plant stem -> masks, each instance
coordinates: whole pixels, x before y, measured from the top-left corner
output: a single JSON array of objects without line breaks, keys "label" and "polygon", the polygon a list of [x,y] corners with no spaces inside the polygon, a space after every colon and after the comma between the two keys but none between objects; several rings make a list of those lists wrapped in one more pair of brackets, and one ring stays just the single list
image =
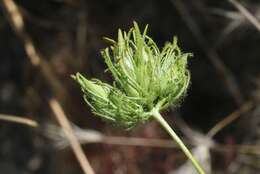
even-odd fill
[{"label": "plant stem", "polygon": [[193,165],[195,167],[199,174],[206,174],[204,170],[203,170],[201,166],[198,162],[193,156],[191,153],[182,141],[174,131],[169,125],[159,112],[156,110],[155,109],[152,113],[153,116],[161,125],[169,134],[176,142],[180,147],[186,156],[189,158]]}]

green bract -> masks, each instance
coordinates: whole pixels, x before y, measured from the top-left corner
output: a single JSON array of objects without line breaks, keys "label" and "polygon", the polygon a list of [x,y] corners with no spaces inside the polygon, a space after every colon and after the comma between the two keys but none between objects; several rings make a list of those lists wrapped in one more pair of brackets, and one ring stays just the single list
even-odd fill
[{"label": "green bract", "polygon": [[84,94],[84,98],[95,114],[105,119],[113,122],[126,128],[130,128],[136,125],[137,123],[147,121],[151,116],[151,111],[155,109],[159,112],[171,105],[176,105],[185,94],[189,84],[190,79],[190,75],[187,69],[187,58],[192,54],[182,53],[177,44],[177,40],[175,37],[172,42],[166,43],[161,52],[153,40],[147,36],[147,25],[143,33],[140,32],[138,25],[134,21],[134,26],[128,33],[122,32],[119,28],[117,41],[105,38],[113,45],[101,51],[101,53],[115,81],[113,86],[95,79],[91,80],[86,79],[79,73],[73,76],[74,78],[80,85]]}]

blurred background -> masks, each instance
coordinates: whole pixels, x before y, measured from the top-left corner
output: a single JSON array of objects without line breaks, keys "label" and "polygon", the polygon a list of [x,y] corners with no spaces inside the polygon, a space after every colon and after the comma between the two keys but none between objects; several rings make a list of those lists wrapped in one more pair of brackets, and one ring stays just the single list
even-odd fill
[{"label": "blurred background", "polygon": [[[134,0],[130,1],[106,0],[2,0],[0,4],[0,174],[55,174],[70,174],[83,173],[65,137],[56,120],[57,114],[51,101],[56,101],[71,123],[89,161],[96,174],[162,174],[195,173],[186,162],[186,158],[180,150],[166,140],[170,138],[154,121],[141,125],[130,131],[125,131],[111,126],[91,114],[90,109],[83,101],[79,87],[69,76],[74,73],[81,72],[90,78],[95,77],[111,83],[111,77],[109,73],[103,73],[106,68],[99,51],[107,46],[102,37],[116,38],[118,28],[127,30],[132,26],[133,21],[137,21],[142,29],[149,23],[148,35],[161,47],[174,36],[178,36],[178,43],[184,52],[192,52],[195,56],[189,60],[189,67],[192,77],[192,82],[187,96],[181,107],[177,109],[170,109],[163,114],[172,127],[183,137],[185,141],[201,161],[209,173],[218,173],[255,174],[260,172],[260,107],[259,103],[260,91],[260,23],[260,4],[258,0],[245,0],[241,1],[229,0],[218,1],[204,0],[191,1],[187,0]],[[15,123],[7,118],[15,117],[33,119],[30,125]],[[132,139],[136,137],[141,139]]]}]

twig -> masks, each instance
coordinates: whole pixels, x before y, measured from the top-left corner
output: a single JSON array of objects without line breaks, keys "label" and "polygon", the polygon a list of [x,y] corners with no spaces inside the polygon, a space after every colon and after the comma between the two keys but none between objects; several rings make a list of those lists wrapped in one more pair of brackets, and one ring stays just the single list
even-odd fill
[{"label": "twig", "polygon": [[257,18],[252,15],[249,11],[236,0],[228,0],[231,4],[239,10],[242,15],[246,17],[246,20],[247,18],[249,22],[254,25],[256,29],[260,32],[260,23],[257,19]]},{"label": "twig", "polygon": [[84,154],[84,152],[77,139],[69,122],[65,114],[60,105],[55,99],[51,99],[49,102],[49,104],[55,116],[59,123],[62,127],[65,133],[76,156],[85,174],[94,174],[94,172],[88,160]]},{"label": "twig", "polygon": [[[81,144],[92,143],[101,143],[115,145],[136,146],[152,147],[169,148],[177,148],[179,147],[170,140],[158,139],[153,139],[134,137],[109,136],[106,136],[96,131],[93,131],[101,138],[95,138],[96,140],[94,141],[89,139],[90,134],[93,134],[88,130],[83,130],[79,128],[75,127],[74,129],[73,127],[73,132],[75,132],[76,137]],[[22,124],[30,127],[35,128],[39,127],[39,123],[34,120],[20,116],[10,115],[4,114],[0,114],[0,120],[3,121],[11,122],[19,124]],[[53,124],[55,133],[61,134],[59,132],[60,128],[54,125]],[[47,136],[52,137],[53,132],[51,132],[47,130]],[[80,131],[80,136],[79,136],[77,131]],[[62,139],[65,138],[67,139],[67,137],[61,137]],[[51,129],[48,126],[47,129]],[[94,136],[98,136],[96,135],[92,135],[92,137]],[[62,131],[64,132],[63,128]],[[58,135],[53,135],[56,136]]]},{"label": "twig", "polygon": [[205,53],[219,74],[219,76],[223,78],[224,83],[237,104],[241,103],[243,99],[239,86],[235,79],[235,77],[232,73],[227,67],[221,60],[215,49],[209,47],[209,44],[210,45],[206,39],[203,35],[199,27],[195,21],[196,21],[189,13],[185,5],[182,1],[183,0],[171,0],[171,2],[176,8],[186,24],[196,39],[198,43],[201,48]]},{"label": "twig", "polygon": [[18,116],[4,114],[0,114],[0,120],[5,121],[12,122],[20,124],[23,124],[34,128],[38,127],[38,123],[35,121],[31,119],[25,118]]},{"label": "twig", "polygon": [[170,140],[156,139],[141,138],[133,137],[122,137],[106,136],[102,142],[102,143],[116,145],[134,146],[152,147],[169,148],[179,148],[177,145]]},{"label": "twig", "polygon": [[209,137],[213,137],[215,135],[221,130],[228,125],[234,121],[238,118],[244,113],[248,112],[249,111],[253,108],[254,104],[252,101],[247,101],[249,102],[244,103],[239,109],[233,112],[226,117],[215,125],[215,126],[212,127],[207,134]]},{"label": "twig", "polygon": [[[63,87],[53,72],[48,62],[41,58],[40,53],[36,49],[30,36],[26,32],[24,28],[24,22],[23,17],[20,12],[18,7],[13,0],[3,0],[2,3],[5,8],[7,16],[12,26],[19,38],[23,41],[25,50],[29,59],[31,63],[34,67],[38,67],[45,78],[49,83],[52,88],[59,98],[61,101],[65,96],[65,91]],[[55,114],[62,127],[65,127],[65,132],[71,144],[73,150],[85,174],[95,174],[87,159],[76,138],[73,133],[68,121],[63,110],[55,98],[49,101],[50,106]]]},{"label": "twig", "polygon": [[[78,137],[77,132],[79,128],[73,130],[76,134],[78,139],[81,144],[98,143],[109,144],[113,145],[134,146],[150,147],[167,148],[180,148],[170,140],[145,138],[135,137],[128,137],[108,136],[104,135],[98,132],[99,133],[101,137],[99,141],[93,141],[89,140],[89,136],[85,136],[83,135],[79,136]],[[0,114],[0,120],[5,121],[11,122],[19,124],[23,124],[31,127],[34,128],[38,127],[39,125],[37,122],[31,119],[26,118],[22,118],[19,116]],[[233,147],[238,153],[250,154],[255,155],[260,155],[260,146],[258,145],[240,144],[234,144]],[[213,150],[221,152],[225,152],[229,150],[226,145],[220,144],[214,144],[214,146],[210,147]],[[87,135],[86,131],[89,131],[87,130],[81,130],[80,128],[81,133],[79,134],[85,134]],[[54,141],[59,141],[61,140],[55,138],[51,136]],[[193,143],[186,142],[190,147]],[[64,143],[63,148],[64,148],[68,145]],[[56,128],[55,130],[59,135],[59,132]],[[47,132],[47,134],[50,134],[50,132]],[[61,137],[62,139],[67,137]],[[28,122],[29,124],[26,123]],[[53,135],[56,136],[58,135]]]},{"label": "twig", "polygon": [[32,38],[30,36],[25,30],[24,20],[19,8],[18,7],[13,0],[3,0],[2,3],[5,8],[4,8],[6,13],[5,13],[13,29],[17,35],[23,42],[26,53],[29,60],[34,67],[38,67],[43,75],[43,77],[47,80],[54,91],[55,95],[56,93],[58,97],[62,102],[66,95],[66,91],[64,90],[63,86],[57,78],[51,67],[51,65],[46,61],[42,57],[38,50],[34,46]]},{"label": "twig", "polygon": [[[233,146],[231,147],[235,149],[233,150],[237,152],[237,153],[244,154],[256,155],[260,155],[260,146],[258,145],[242,144],[236,144],[232,145]],[[215,144],[214,147],[210,148],[213,150],[221,152],[226,152],[230,151],[230,147],[227,146],[229,145],[221,144]]]}]

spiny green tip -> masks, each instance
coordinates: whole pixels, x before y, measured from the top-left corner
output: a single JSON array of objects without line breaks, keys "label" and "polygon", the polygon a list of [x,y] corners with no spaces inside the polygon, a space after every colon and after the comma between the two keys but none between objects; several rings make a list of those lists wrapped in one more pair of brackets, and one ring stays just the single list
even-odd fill
[{"label": "spiny green tip", "polygon": [[189,53],[182,53],[177,44],[177,40],[174,36],[173,42],[167,42],[161,51],[155,43],[147,34],[147,26],[142,34],[138,25],[135,21],[134,26],[127,32],[122,32],[119,28],[117,41],[108,38],[104,38],[113,45],[101,51],[104,60],[115,81],[113,86],[98,80],[88,80],[79,73],[72,76],[81,86],[85,100],[92,109],[95,114],[118,125],[128,128],[134,127],[137,123],[147,121],[150,117],[150,113],[155,107],[159,111],[172,105],[176,106],[186,93],[190,79],[190,74],[187,68],[187,58],[192,55]]}]

